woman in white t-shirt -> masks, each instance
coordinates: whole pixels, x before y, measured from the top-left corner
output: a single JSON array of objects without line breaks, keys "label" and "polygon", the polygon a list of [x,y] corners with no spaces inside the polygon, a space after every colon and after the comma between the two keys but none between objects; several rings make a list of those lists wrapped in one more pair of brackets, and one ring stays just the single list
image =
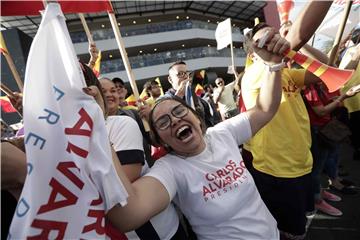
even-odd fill
[{"label": "woman in white t-shirt", "polygon": [[150,115],[150,126],[157,142],[169,149],[170,153],[157,161],[147,174],[131,184],[126,178],[115,157],[114,163],[119,175],[129,194],[128,204],[123,207],[117,206],[110,210],[107,216],[117,228],[126,231],[134,228],[164,209],[173,201],[177,204],[188,220],[194,231],[199,239],[279,239],[279,234],[276,222],[261,199],[251,176],[245,167],[237,146],[249,139],[273,117],[277,110],[281,97],[281,75],[279,71],[284,64],[280,63],[282,59],[281,53],[289,48],[289,44],[277,34],[269,33],[268,50],[258,48],[254,46],[255,50],[269,66],[268,71],[268,79],[261,88],[256,106],[248,111],[208,129],[206,134],[203,129],[203,124],[197,114],[180,99],[176,98],[164,98],[157,102]]},{"label": "woman in white t-shirt", "polygon": [[[108,134],[108,138],[117,157],[116,161],[120,162],[127,179],[132,183],[147,172],[149,168],[145,160],[145,156],[143,146],[143,138],[139,127],[135,120],[128,116],[123,116],[115,115],[106,117],[106,127]],[[143,223],[130,231],[124,231],[127,240],[132,240],[182,240],[186,239],[186,233],[179,221],[179,218],[173,204],[169,204],[166,208]],[[110,111],[118,106],[118,94],[114,83],[109,80],[98,80],[89,67],[82,65],[81,64],[88,87],[83,90],[88,94],[94,96],[96,100],[106,115]],[[114,188],[118,187],[114,184]]]}]

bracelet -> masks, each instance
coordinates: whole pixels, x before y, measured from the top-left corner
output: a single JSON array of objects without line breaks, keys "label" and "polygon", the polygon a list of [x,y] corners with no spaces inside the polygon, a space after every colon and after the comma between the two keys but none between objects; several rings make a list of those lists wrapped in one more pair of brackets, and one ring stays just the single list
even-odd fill
[{"label": "bracelet", "polygon": [[282,70],[286,65],[286,64],[283,60],[281,63],[270,65],[265,64],[266,68],[269,72],[274,72]]}]

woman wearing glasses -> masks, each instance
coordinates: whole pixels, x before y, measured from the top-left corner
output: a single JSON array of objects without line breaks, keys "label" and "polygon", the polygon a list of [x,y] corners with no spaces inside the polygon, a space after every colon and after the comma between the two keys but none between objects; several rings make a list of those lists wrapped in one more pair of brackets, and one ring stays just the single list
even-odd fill
[{"label": "woman wearing glasses", "polygon": [[279,235],[276,222],[264,204],[257,190],[253,179],[245,167],[237,146],[250,138],[270,120],[277,110],[281,97],[281,79],[280,71],[281,53],[289,47],[288,43],[277,34],[270,33],[267,50],[254,47],[256,51],[269,66],[267,76],[269,80],[262,85],[256,106],[248,111],[216,125],[204,132],[204,125],[196,112],[189,108],[180,98],[163,98],[156,103],[150,115],[150,125],[156,141],[170,150],[169,154],[158,160],[147,174],[131,184],[124,176],[120,166],[114,161],[120,177],[126,187],[129,194],[128,204],[123,207],[115,207],[108,212],[108,217],[116,227],[124,231],[132,229],[167,207],[171,201],[175,202],[187,218],[194,231],[199,239],[278,239]]}]

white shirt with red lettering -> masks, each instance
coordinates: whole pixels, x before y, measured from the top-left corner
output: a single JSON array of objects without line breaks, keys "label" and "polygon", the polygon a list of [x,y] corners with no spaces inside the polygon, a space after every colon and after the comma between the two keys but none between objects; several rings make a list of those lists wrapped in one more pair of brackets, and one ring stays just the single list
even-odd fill
[{"label": "white shirt with red lettering", "polygon": [[[130,117],[126,116],[109,116],[106,120],[106,125],[110,141],[114,149],[118,155],[121,163],[128,162],[127,164],[142,162],[143,164],[145,157],[143,151],[143,137],[136,121]],[[153,217],[147,222],[136,230],[126,233],[126,237],[130,240],[156,239],[167,240],[171,239],[176,232],[179,226],[179,219],[174,207],[171,203],[165,210]],[[142,152],[142,159],[120,159],[124,157],[131,158],[139,157],[136,151],[137,150]],[[145,174],[149,168],[146,162],[143,167],[141,175]],[[132,151],[133,156],[130,155]]]},{"label": "white shirt with red lettering", "polygon": [[194,231],[199,239],[227,239],[245,240],[264,239],[279,239],[279,234],[276,222],[260,197],[252,177],[245,167],[238,146],[247,140],[252,136],[250,124],[247,115],[243,113],[218,124],[214,127],[208,129],[205,136],[206,142],[206,149],[201,153],[192,157],[182,158],[173,154],[168,154],[157,161],[146,176],[151,176],[159,180],[167,190],[171,199],[177,204],[189,221]]}]

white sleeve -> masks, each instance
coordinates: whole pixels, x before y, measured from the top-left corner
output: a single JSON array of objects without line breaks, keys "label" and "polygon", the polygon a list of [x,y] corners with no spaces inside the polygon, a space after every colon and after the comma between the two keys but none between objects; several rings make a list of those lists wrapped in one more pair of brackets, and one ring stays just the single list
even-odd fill
[{"label": "white sleeve", "polygon": [[235,81],[234,81],[230,83],[225,86],[227,88],[229,88],[233,90],[235,86]]},{"label": "white sleeve", "polygon": [[160,160],[155,161],[155,163],[150,169],[150,170],[145,176],[153,177],[162,183],[162,184],[166,189],[169,195],[170,199],[170,201],[172,201],[177,191],[177,186],[175,178],[175,174],[173,173],[172,169],[166,161],[165,163],[165,160],[158,159]]},{"label": "white sleeve", "polygon": [[135,120],[130,117],[122,116],[115,116],[108,119],[112,122],[106,126],[108,127],[109,139],[114,148],[116,152],[120,151],[129,150],[139,150],[143,151],[143,138],[140,130]]},{"label": "white sleeve", "polygon": [[230,135],[234,138],[238,145],[241,145],[252,137],[251,126],[246,112],[244,112],[224,121],[219,123],[212,128],[209,128],[209,131],[227,131],[229,135]]}]

